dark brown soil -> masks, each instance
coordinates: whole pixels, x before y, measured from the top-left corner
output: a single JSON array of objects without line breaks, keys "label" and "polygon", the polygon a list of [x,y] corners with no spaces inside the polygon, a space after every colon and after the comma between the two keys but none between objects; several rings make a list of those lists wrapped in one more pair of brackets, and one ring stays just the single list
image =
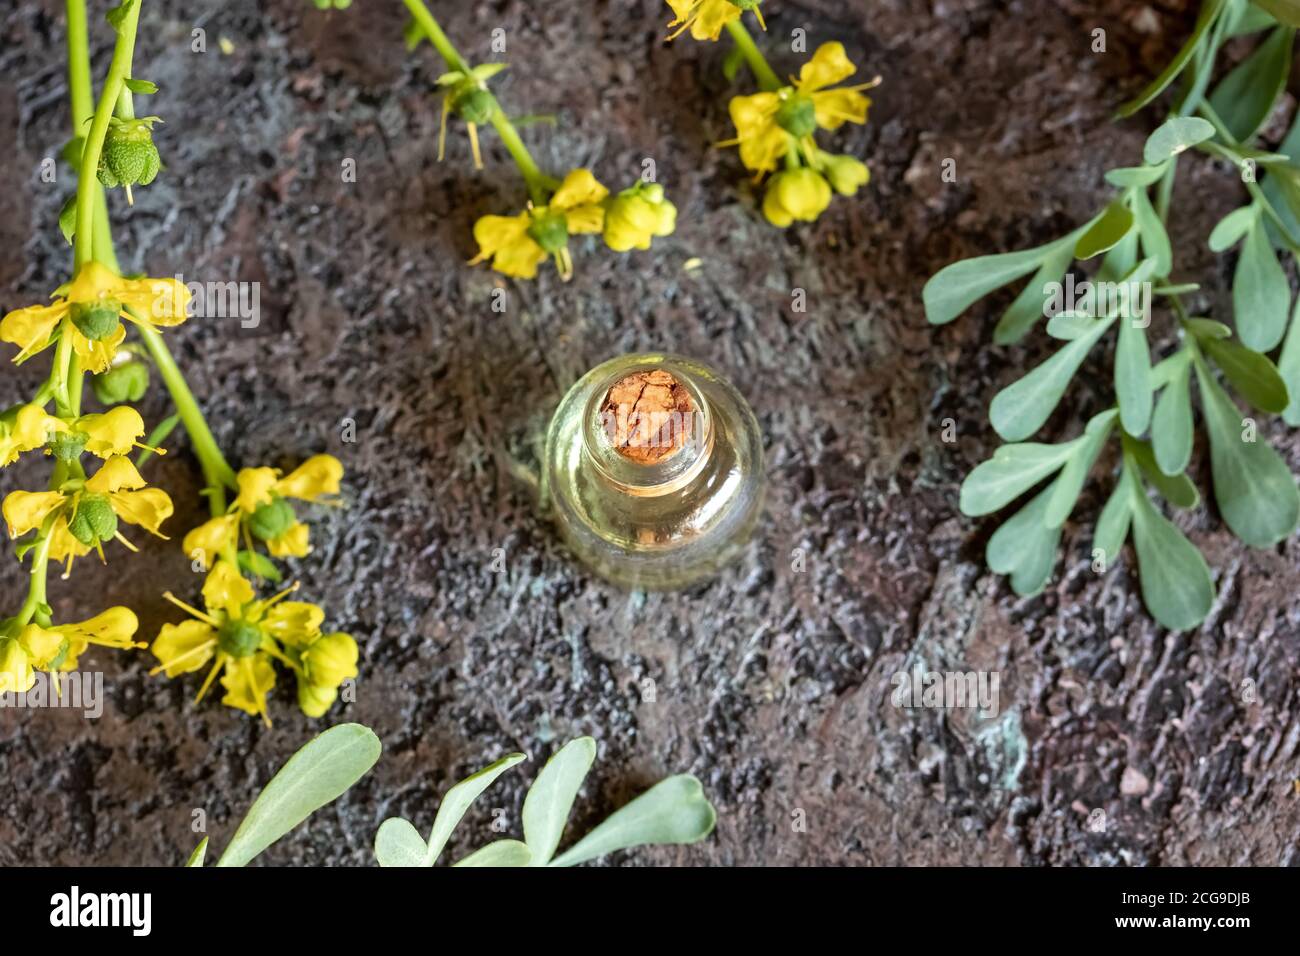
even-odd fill
[{"label": "dark brown soil", "polygon": [[[1101,577],[1089,570],[1090,527],[1110,482],[1094,483],[1067,529],[1057,576],[1042,597],[1020,601],[981,562],[994,522],[965,520],[955,510],[961,477],[997,446],[985,412],[991,395],[1050,349],[1042,337],[1011,351],[989,345],[997,300],[939,331],[926,326],[919,298],[924,279],[956,257],[1020,247],[1058,236],[1105,202],[1104,169],[1136,160],[1154,115],[1115,125],[1109,114],[1175,51],[1192,19],[1187,3],[828,0],[765,3],[778,73],[798,66],[784,38],[841,39],[866,76],[884,75],[868,126],[839,133],[836,146],[870,161],[873,183],[855,200],[838,199],[818,223],[778,232],[763,221],[734,152],[710,147],[729,135],[722,44],[664,43],[664,3],[433,3],[468,56],[487,60],[491,30],[504,28],[511,67],[496,86],[514,113],[556,115],[524,136],[550,171],[589,164],[612,189],[630,184],[648,156],[680,209],[679,231],[647,253],[618,256],[577,241],[575,280],[514,283],[470,266],[474,218],[520,207],[523,189],[495,138],[485,133],[487,169],[474,172],[461,126],[453,123],[448,162],[435,161],[440,64],[429,48],[404,53],[401,4],[371,0],[325,15],[306,0],[195,5],[148,0],[135,72],[162,87],[151,101],[166,169],[130,210],[113,198],[123,264],[134,271],[261,283],[261,325],[243,330],[236,319],[198,320],[168,335],[232,462],[287,466],[323,450],[344,460],[349,507],[317,514],[316,551],[292,572],[363,649],[359,699],[329,716],[371,725],[385,744],[382,761],[360,785],[263,858],[274,864],[368,864],[378,822],[399,813],[427,830],[438,794],[453,780],[515,748],[535,758],[497,783],[453,839],[453,857],[490,839],[493,807],[514,821],[538,763],[567,737],[593,734],[602,754],[577,807],[585,827],[667,772],[695,772],[720,814],[716,835],[697,847],[621,854],[612,862],[723,864],[1271,864],[1296,862],[1300,575],[1294,541],[1262,553],[1236,543],[1211,508],[1182,520],[1215,569],[1221,598],[1201,630],[1172,636],[1147,619],[1128,562]],[[571,563],[518,477],[530,439],[571,381],[613,354],[673,350],[717,364],[753,398],[768,441],[769,514],[747,559],[714,583],[679,595],[624,594]],[[298,715],[288,679],[274,693],[274,729],[213,702],[191,704],[198,681],[148,678],[149,656],[97,652],[84,664],[105,669],[110,702],[97,722],[66,711],[0,711],[0,864],[177,864],[197,841],[191,814],[202,808],[219,849],[261,785],[323,722]],[[0,194],[0,294],[6,308],[37,300],[65,278],[70,256],[55,223],[71,177],[46,185],[36,171],[68,138],[61,3],[0,1],[0,120],[9,185]],[[53,584],[57,615],[75,618],[119,601],[138,609],[147,636],[176,615],[159,594],[199,587],[176,539],[201,517],[198,468],[179,435],[149,473],[177,499],[172,539]],[[1239,200],[1230,175],[1194,159],[1179,182],[1180,275],[1209,288],[1203,308],[1226,308],[1230,270],[1203,246],[1212,223]],[[934,670],[999,670],[1003,715],[991,721],[891,706],[891,675],[919,660]],[[1098,364],[1052,429],[1070,434],[1104,396],[1107,366]],[[7,373],[3,402],[25,395],[40,370]],[[27,463],[0,475],[3,491],[40,479]],[[0,577],[6,606],[26,589],[12,562]],[[1300,440],[1277,425],[1270,435],[1300,468]],[[96,29],[96,73],[107,67],[108,34]],[[158,389],[145,402],[151,422],[168,413]],[[194,28],[206,30],[207,53],[190,52]],[[943,159],[956,160],[956,183],[941,182]],[[506,289],[507,312],[492,311],[494,289]],[[1100,26],[1109,52],[1090,50]]]}]

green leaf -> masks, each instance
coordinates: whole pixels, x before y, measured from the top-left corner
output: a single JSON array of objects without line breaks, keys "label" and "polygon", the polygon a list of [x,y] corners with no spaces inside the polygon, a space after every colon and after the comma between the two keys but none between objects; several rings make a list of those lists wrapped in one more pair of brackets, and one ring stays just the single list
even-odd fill
[{"label": "green leaf", "polygon": [[574,846],[551,862],[551,866],[571,866],[619,850],[642,845],[689,844],[703,839],[713,830],[717,814],[704,795],[699,781],[692,775],[677,775],[665,779],[610,816]]},{"label": "green leaf", "polygon": [[1281,351],[1277,367],[1278,371],[1286,386],[1288,395],[1288,405],[1283,414],[1284,419],[1288,425],[1295,426],[1300,425],[1300,297],[1298,297],[1291,320],[1290,327]]},{"label": "green leaf", "polygon": [[1210,97],[1211,108],[1218,114],[1235,141],[1248,142],[1267,119],[1278,96],[1284,90],[1291,63],[1291,54],[1295,32],[1294,27],[1280,25],[1274,29],[1250,56],[1233,69],[1220,83]]},{"label": "green leaf", "polygon": [[158,89],[157,85],[151,81],[141,79],[129,78],[123,81],[128,90],[134,94],[149,95],[157,93]]},{"label": "green leaf", "polygon": [[203,865],[208,844],[208,837],[204,837],[191,854],[186,864],[186,868],[201,868]]},{"label": "green leaf", "polygon": [[1074,248],[1074,257],[1080,260],[1087,260],[1112,248],[1121,242],[1135,226],[1135,216],[1121,200],[1115,200],[1108,205],[1090,227],[1079,239]]},{"label": "green leaf", "polygon": [[525,867],[529,865],[532,858],[531,851],[525,843],[516,840],[504,839],[489,844],[452,865],[456,867],[493,867],[502,868]]},{"label": "green leaf", "polygon": [[1195,362],[1206,428],[1210,442],[1212,474],[1216,501],[1229,528],[1244,542],[1255,547],[1268,547],[1289,536],[1300,517],[1300,492],[1287,465],[1261,436],[1253,435],[1254,441],[1246,441],[1242,415],[1227,394],[1209,373],[1203,362]]},{"label": "green leaf", "polygon": [[1209,569],[1201,554],[1173,523],[1161,515],[1135,480],[1133,484],[1131,525],[1144,603],[1157,621],[1170,630],[1179,631],[1195,627],[1202,622],[1213,605],[1215,592]]},{"label": "green leaf", "polygon": [[522,814],[525,840],[531,854],[531,866],[544,866],[551,860],[559,844],[574,800],[596,756],[596,743],[591,737],[581,737],[569,742],[546,763],[529,790],[524,802]]},{"label": "green leaf", "polygon": [[1046,331],[1051,336],[1063,341],[1072,341],[1081,337],[1096,329],[1103,321],[1095,318],[1087,312],[1071,311],[1057,313],[1049,320]]},{"label": "green leaf", "polygon": [[428,861],[428,844],[412,824],[404,818],[392,817],[383,821],[376,833],[374,844],[375,856],[380,867],[390,868],[399,867],[424,867],[432,865]]},{"label": "green leaf", "polygon": [[1261,209],[1256,203],[1238,208],[1225,216],[1218,222],[1212,231],[1208,241],[1209,248],[1216,253],[1222,253],[1240,241],[1260,217]]},{"label": "green leaf", "polygon": [[1077,450],[1080,439],[1060,444],[1024,443],[1002,445],[995,452],[993,457],[977,466],[966,478],[961,486],[959,508],[964,515],[975,517],[990,514],[1000,509],[1062,467]]},{"label": "green leaf", "polygon": [[959,261],[944,268],[928,280],[923,289],[923,301],[928,322],[936,325],[951,322],[975,302],[999,288],[1035,270],[1049,253],[1056,248],[1052,245],[1017,252],[978,257]]},{"label": "green leaf", "polygon": [[282,579],[282,575],[273,561],[259,552],[248,550],[242,550],[237,553],[238,565],[242,571],[259,579],[266,580],[277,583]]},{"label": "green leaf", "polygon": [[1195,508],[1200,503],[1200,495],[1194,484],[1185,474],[1167,475],[1159,468],[1150,444],[1125,435],[1124,445],[1126,453],[1132,457],[1149,483],[1157,490],[1166,501],[1178,508],[1187,509]]},{"label": "green leaf", "polygon": [[503,62],[490,62],[473,66],[470,70],[471,75],[480,82],[485,83],[500,73],[508,68],[508,64]]},{"label": "green leaf", "polygon": [[1106,172],[1104,177],[1107,183],[1120,188],[1147,187],[1155,183],[1163,177],[1168,167],[1168,163],[1162,163],[1154,166],[1124,167],[1112,169]]},{"label": "green leaf", "polygon": [[1133,211],[1138,228],[1144,256],[1156,258],[1155,275],[1161,277],[1168,276],[1172,269],[1172,252],[1169,238],[1163,223],[1152,205],[1145,189],[1139,189],[1133,193]]},{"label": "green leaf", "polygon": [[439,806],[429,840],[425,866],[431,866],[436,862],[452,832],[477,797],[485,790],[504,772],[527,758],[523,753],[512,753],[452,786],[447,792]]},{"label": "green leaf", "polygon": [[1191,352],[1184,350],[1175,355],[1181,360],[1172,365],[1172,377],[1164,387],[1152,416],[1151,433],[1155,459],[1161,472],[1168,476],[1184,473],[1190,460],[1193,444],[1193,425],[1190,395]]},{"label": "green leaf", "polygon": [[1290,305],[1290,287],[1284,271],[1278,261],[1264,229],[1257,221],[1247,232],[1235,271],[1232,293],[1237,332],[1243,344],[1256,351],[1266,352],[1277,346],[1284,334]]},{"label": "green leaf", "polygon": [[1058,478],[1053,484],[1053,490],[1044,513],[1044,523],[1049,527],[1060,527],[1072,512],[1088,475],[1108,437],[1116,417],[1115,410],[1109,410],[1093,417],[1086,426],[1085,432]]},{"label": "green leaf", "polygon": [[132,8],[140,0],[123,0],[120,5],[109,10],[106,15],[106,19],[115,32],[120,33],[124,25],[127,16]]},{"label": "green leaf", "polygon": [[1268,13],[1278,21],[1294,27],[1300,27],[1300,0],[1251,0],[1254,4]]},{"label": "green leaf", "polygon": [[[1242,36],[1268,28],[1276,24],[1278,20],[1255,3],[1247,3],[1238,18],[1229,34],[1230,37]],[[1300,3],[1296,3],[1297,9],[1300,10]]]},{"label": "green leaf", "polygon": [[1004,345],[1019,341],[1041,319],[1047,314],[1047,307],[1053,296],[1045,290],[1050,283],[1059,286],[1073,259],[1073,244],[1058,244],[1057,248],[1048,252],[1041,266],[1003,316],[995,328],[993,338],[995,344]]},{"label": "green leaf", "polygon": [[1061,531],[1060,527],[1048,527],[1045,522],[1046,511],[1054,493],[1055,483],[1046,488],[999,528],[991,537],[986,548],[986,564],[996,573],[1010,575],[1012,588],[1019,595],[1027,597],[1038,593],[1045,587],[1053,569]]},{"label": "green leaf", "polygon": [[1149,348],[1144,327],[1132,318],[1125,317],[1120,320],[1114,365],[1114,379],[1121,418],[1125,431],[1138,436],[1145,432],[1149,424],[1153,405],[1153,391]]},{"label": "green leaf", "polygon": [[1181,73],[1206,37],[1209,28],[1223,8],[1225,0],[1204,0],[1191,34],[1180,50],[1165,68],[1138,96],[1122,105],[1117,112],[1117,116],[1121,118],[1131,116],[1154,99]]},{"label": "green leaf", "polygon": [[745,64],[743,51],[738,47],[733,45],[724,58],[722,66],[722,71],[725,78],[730,82],[734,81],[741,66]]},{"label": "green leaf", "polygon": [[67,199],[60,212],[58,222],[60,230],[69,245],[73,243],[74,238],[77,202],[75,193]]},{"label": "green leaf", "polygon": [[1127,470],[1123,470],[1116,486],[1100,514],[1094,530],[1093,551],[1101,551],[1105,568],[1113,567],[1118,560],[1120,553],[1129,531],[1132,512],[1132,502],[1131,479]]},{"label": "green leaf", "polygon": [[1206,120],[1196,117],[1175,117],[1166,121],[1149,136],[1144,146],[1144,160],[1149,166],[1164,162],[1198,144],[1213,138],[1215,134],[1214,127]]},{"label": "green leaf", "polygon": [[1273,414],[1281,413],[1289,406],[1289,399],[1287,387],[1277,369],[1268,357],[1232,341],[1211,339],[1201,341],[1201,347],[1220,369],[1237,392],[1251,405],[1258,410]]},{"label": "green leaf", "polygon": [[315,811],[336,799],[366,774],[378,759],[382,748],[378,738],[370,729],[355,723],[336,725],[316,737],[295,753],[259,794],[217,864],[221,867],[243,866],[302,822]]},{"label": "green leaf", "polygon": [[1088,332],[1063,346],[1050,358],[1023,377],[1000,391],[991,401],[989,415],[994,428],[1005,441],[1017,442],[1029,437],[1043,425],[1059,403],[1066,387],[1091,349],[1115,320],[1100,321]]},{"label": "green leaf", "polygon": [[403,29],[403,36],[405,47],[408,52],[415,50],[425,38],[424,31],[414,19],[409,19],[406,23]]}]

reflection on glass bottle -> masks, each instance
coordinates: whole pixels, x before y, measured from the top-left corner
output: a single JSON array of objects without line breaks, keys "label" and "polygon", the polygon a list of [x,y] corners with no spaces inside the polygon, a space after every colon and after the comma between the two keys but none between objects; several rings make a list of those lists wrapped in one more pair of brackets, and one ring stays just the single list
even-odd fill
[{"label": "reflection on glass bottle", "polygon": [[560,531],[572,551],[599,574],[621,585],[644,589],[667,589],[685,586],[715,574],[745,546],[761,511],[764,482],[761,438],[754,415],[741,395],[709,366],[677,356],[652,353],[615,358],[591,370],[568,391],[552,420],[547,434],[544,475],[550,505]]}]

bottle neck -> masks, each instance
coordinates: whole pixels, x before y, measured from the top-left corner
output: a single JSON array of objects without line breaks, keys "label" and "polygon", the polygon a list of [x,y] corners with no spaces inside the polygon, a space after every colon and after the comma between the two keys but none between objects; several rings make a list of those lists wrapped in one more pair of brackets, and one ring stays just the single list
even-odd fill
[{"label": "bottle neck", "polygon": [[691,396],[691,410],[665,413],[662,420],[654,420],[645,433],[649,435],[648,441],[680,446],[655,461],[644,461],[628,455],[617,446],[616,436],[626,431],[626,422],[617,421],[618,410],[601,410],[610,387],[624,372],[596,388],[583,413],[583,451],[595,474],[619,492],[636,497],[657,497],[677,492],[695,480],[705,468],[713,451],[715,430],[713,418],[707,403],[693,382],[679,373],[673,372]]}]

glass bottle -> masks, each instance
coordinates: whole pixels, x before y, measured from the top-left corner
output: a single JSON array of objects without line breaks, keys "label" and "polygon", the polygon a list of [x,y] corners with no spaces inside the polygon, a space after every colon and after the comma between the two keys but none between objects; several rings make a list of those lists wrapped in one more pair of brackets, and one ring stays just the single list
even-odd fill
[{"label": "glass bottle", "polygon": [[761,435],[752,410],[736,389],[709,366],[675,355],[651,353],[617,357],[590,370],[566,393],[549,425],[543,464],[543,493],[565,542],[577,557],[602,576],[625,587],[656,590],[684,587],[715,574],[741,551],[752,532],[762,507],[764,477]]}]

